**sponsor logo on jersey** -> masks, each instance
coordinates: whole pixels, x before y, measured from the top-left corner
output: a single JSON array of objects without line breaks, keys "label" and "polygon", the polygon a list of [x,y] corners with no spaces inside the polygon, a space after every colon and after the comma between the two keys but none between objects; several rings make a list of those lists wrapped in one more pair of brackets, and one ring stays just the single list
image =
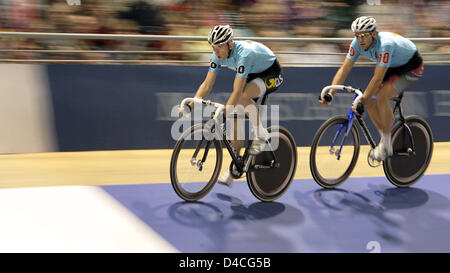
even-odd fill
[{"label": "sponsor logo on jersey", "polygon": [[280,75],[276,78],[270,78],[266,79],[265,84],[267,88],[267,89],[276,88],[280,86],[282,84],[283,80],[282,75]]}]

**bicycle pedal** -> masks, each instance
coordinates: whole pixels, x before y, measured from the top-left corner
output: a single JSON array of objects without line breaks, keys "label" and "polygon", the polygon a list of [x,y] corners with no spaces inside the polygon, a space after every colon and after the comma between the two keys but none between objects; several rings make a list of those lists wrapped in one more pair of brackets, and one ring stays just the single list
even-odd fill
[{"label": "bicycle pedal", "polygon": [[[244,172],[239,172],[236,166],[233,161],[232,161],[229,168],[231,177],[234,179],[238,179],[241,178]],[[238,161],[243,159],[239,157]]]}]

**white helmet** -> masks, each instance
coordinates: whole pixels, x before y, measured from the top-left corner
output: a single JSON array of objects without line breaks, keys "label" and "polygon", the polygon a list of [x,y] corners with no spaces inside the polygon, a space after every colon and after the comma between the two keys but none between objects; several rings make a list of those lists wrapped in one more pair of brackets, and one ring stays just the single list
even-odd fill
[{"label": "white helmet", "polygon": [[376,21],[373,17],[369,16],[361,16],[354,20],[351,26],[351,29],[354,33],[359,32],[371,31],[375,30],[377,26]]},{"label": "white helmet", "polygon": [[216,45],[225,43],[229,41],[233,38],[233,32],[232,28],[228,25],[216,25],[210,32],[208,38],[208,42],[212,45]]}]

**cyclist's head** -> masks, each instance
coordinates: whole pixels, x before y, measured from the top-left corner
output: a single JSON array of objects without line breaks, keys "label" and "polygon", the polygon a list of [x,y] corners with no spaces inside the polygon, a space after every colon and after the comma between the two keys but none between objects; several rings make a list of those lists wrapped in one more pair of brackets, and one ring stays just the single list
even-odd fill
[{"label": "cyclist's head", "polygon": [[228,25],[216,25],[210,32],[208,37],[208,41],[211,45],[218,58],[221,60],[228,58],[232,49],[233,45],[232,39],[233,37],[233,32],[232,28]]},{"label": "cyclist's head", "polygon": [[354,20],[351,26],[351,28],[357,39],[362,49],[365,50],[369,49],[372,45],[376,37],[377,32],[376,31],[377,26],[376,21],[373,17],[369,16],[361,16]]}]

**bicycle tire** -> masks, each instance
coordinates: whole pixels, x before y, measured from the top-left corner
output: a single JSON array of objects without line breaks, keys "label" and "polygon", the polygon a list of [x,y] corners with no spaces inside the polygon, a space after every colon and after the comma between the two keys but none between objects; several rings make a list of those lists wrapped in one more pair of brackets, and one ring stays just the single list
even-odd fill
[{"label": "bicycle tire", "polygon": [[[354,149],[351,158],[350,163],[343,173],[343,174],[333,179],[329,179],[320,173],[317,162],[318,158],[318,149],[319,143],[327,131],[335,125],[343,125],[348,124],[349,118],[345,116],[336,116],[329,119],[323,123],[316,133],[314,137],[311,145],[310,158],[310,170],[314,180],[322,187],[330,189],[336,187],[345,181],[349,177],[355,166],[357,162],[359,156],[360,146],[360,136],[355,123],[352,124],[351,132],[348,136],[352,135]],[[328,169],[333,168],[337,168],[334,166],[327,166]],[[337,135],[336,133],[331,135]],[[332,156],[335,157],[334,153]]]},{"label": "bicycle tire", "polygon": [[410,127],[413,138],[415,149],[415,155],[405,156],[398,156],[397,152],[401,151],[404,152],[411,144],[408,135],[401,122],[398,122],[393,128],[392,133],[392,142],[394,153],[394,155],[386,159],[383,163],[383,169],[388,180],[394,185],[398,187],[409,187],[420,179],[428,167],[432,156],[434,139],[431,128],[425,120],[418,116],[410,116],[405,119],[406,124]]},{"label": "bicycle tire", "polygon": [[[264,169],[248,172],[246,177],[249,188],[254,196],[261,201],[266,202],[274,201],[282,196],[286,191],[292,182],[297,166],[297,151],[295,139],[287,129],[281,126],[272,126],[267,129],[270,135],[272,135],[271,140],[276,136],[278,136],[278,145],[274,152],[276,158],[280,165],[278,168]],[[252,158],[251,166],[255,166],[257,164],[262,164],[273,158],[270,151],[264,151]],[[280,183],[273,183],[273,181],[280,181]],[[274,133],[278,131],[278,135]],[[275,143],[272,140],[271,143]]]},{"label": "bicycle tire", "polygon": [[[217,181],[222,164],[223,157],[222,152],[222,146],[220,141],[215,138],[210,140],[214,145],[216,156],[214,170],[211,176],[207,181],[205,186],[200,186],[200,189],[193,192],[187,190],[182,186],[188,183],[192,184],[196,182],[187,182],[185,183],[179,180],[177,168],[180,152],[182,150],[188,136],[194,134],[200,129],[203,137],[204,132],[210,133],[209,129],[206,128],[206,124],[196,124],[185,131],[175,145],[173,151],[171,159],[170,168],[170,173],[171,183],[175,192],[178,196],[184,200],[189,202],[196,201],[200,199],[206,195],[212,188]],[[211,154],[209,152],[208,156]]]}]

